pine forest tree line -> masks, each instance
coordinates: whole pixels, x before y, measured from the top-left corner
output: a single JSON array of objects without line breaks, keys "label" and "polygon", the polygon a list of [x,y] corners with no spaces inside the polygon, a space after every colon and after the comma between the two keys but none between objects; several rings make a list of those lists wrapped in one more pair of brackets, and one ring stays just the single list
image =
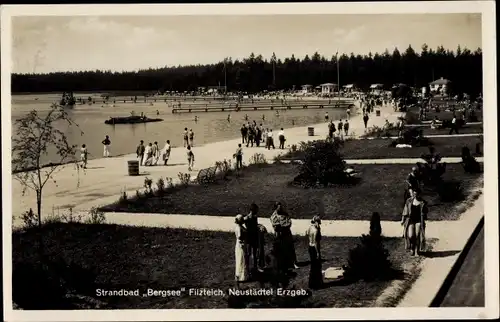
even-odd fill
[{"label": "pine forest tree line", "polygon": [[384,53],[352,54],[334,55],[328,58],[317,52],[311,56],[307,55],[302,59],[297,59],[294,55],[284,59],[276,59],[274,52],[268,60],[261,55],[250,54],[248,58],[237,60],[229,58],[214,64],[181,66],[142,70],[135,72],[90,71],[80,72],[60,72],[45,74],[12,74],[12,93],[33,92],[62,92],[66,91],[83,92],[141,92],[148,93],[170,91],[193,91],[205,86],[222,86],[226,83],[228,91],[239,91],[252,93],[272,89],[298,89],[305,84],[318,85],[324,83],[337,83],[337,66],[339,67],[340,85],[353,84],[362,89],[367,89],[372,83],[381,83],[388,87],[398,83],[402,83],[417,87],[425,86],[430,82],[441,77],[451,80],[455,91],[475,95],[482,91],[482,52],[480,47],[473,51],[459,46],[454,50],[445,49],[442,45],[433,50],[424,44],[418,53],[410,46],[402,53],[396,47],[391,54],[387,49]]}]

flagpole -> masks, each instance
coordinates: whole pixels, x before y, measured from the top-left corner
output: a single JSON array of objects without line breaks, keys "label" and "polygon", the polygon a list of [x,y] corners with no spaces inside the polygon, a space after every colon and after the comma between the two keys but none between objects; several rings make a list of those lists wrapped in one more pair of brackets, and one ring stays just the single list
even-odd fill
[{"label": "flagpole", "polygon": [[340,104],[340,76],[339,65],[338,50],[336,54],[337,71],[337,78],[338,94],[337,92],[338,96],[339,106]]},{"label": "flagpole", "polygon": [[224,58],[224,76],[225,92],[225,96],[227,96],[227,73],[226,62],[226,58]]}]

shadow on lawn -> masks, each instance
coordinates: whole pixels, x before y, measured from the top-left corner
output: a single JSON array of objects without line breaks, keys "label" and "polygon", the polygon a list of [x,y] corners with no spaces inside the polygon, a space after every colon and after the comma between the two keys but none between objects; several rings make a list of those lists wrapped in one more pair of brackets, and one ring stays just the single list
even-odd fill
[{"label": "shadow on lawn", "polygon": [[422,256],[428,258],[441,258],[453,256],[460,253],[462,251],[456,250],[452,250],[454,251],[430,251],[421,253]]}]

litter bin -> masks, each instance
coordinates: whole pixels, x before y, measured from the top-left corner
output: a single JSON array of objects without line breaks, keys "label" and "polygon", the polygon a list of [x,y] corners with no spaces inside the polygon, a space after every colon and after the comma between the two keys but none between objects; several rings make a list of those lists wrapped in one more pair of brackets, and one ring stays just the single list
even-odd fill
[{"label": "litter bin", "polygon": [[314,127],[308,127],[308,136],[314,136]]},{"label": "litter bin", "polygon": [[380,110],[376,110],[376,116],[381,116],[381,111]]},{"label": "litter bin", "polygon": [[139,161],[134,160],[132,161],[128,161],[128,172],[129,176],[138,176],[139,174]]}]

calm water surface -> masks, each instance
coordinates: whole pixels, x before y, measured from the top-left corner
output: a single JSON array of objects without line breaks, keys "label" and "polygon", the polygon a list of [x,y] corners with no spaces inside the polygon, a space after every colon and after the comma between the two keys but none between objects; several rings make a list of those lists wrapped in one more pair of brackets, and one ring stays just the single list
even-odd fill
[{"label": "calm water surface", "polygon": [[[184,128],[193,129],[195,136],[195,146],[240,137],[240,128],[242,124],[247,122],[243,119],[247,113],[250,121],[254,120],[275,131],[282,127],[286,129],[321,122],[324,118],[324,114],[327,110],[330,118],[337,119],[347,117],[344,109],[327,108],[323,110],[315,109],[306,110],[302,109],[280,111],[279,117],[272,110],[229,112],[204,112],[171,114],[171,104],[159,100],[151,104],[142,102],[132,103],[117,102],[114,107],[112,105],[104,106],[100,102],[93,105],[77,105],[68,111],[73,120],[79,125],[80,129],[70,128],[65,124],[58,124],[58,128],[66,133],[69,143],[79,145],[86,144],[90,153],[89,158],[102,158],[102,141],[106,135],[110,135],[111,145],[111,155],[134,153],[138,142],[143,139],[146,143],[157,141],[162,148],[168,138],[174,147],[182,145],[182,136]],[[12,136],[16,135],[14,121],[32,110],[36,110],[43,115],[50,109],[50,104],[60,98],[60,94],[34,95],[12,95]],[[110,117],[129,116],[133,110],[139,115],[142,111],[146,116],[162,118],[162,122],[138,124],[105,125],[104,121]],[[54,151],[49,151],[48,155],[43,157],[43,163],[59,161]],[[226,121],[229,113],[231,117],[231,122]],[[198,116],[198,122],[194,121],[194,116]],[[156,116],[157,109],[160,114]],[[261,120],[264,114],[265,120]]]}]

